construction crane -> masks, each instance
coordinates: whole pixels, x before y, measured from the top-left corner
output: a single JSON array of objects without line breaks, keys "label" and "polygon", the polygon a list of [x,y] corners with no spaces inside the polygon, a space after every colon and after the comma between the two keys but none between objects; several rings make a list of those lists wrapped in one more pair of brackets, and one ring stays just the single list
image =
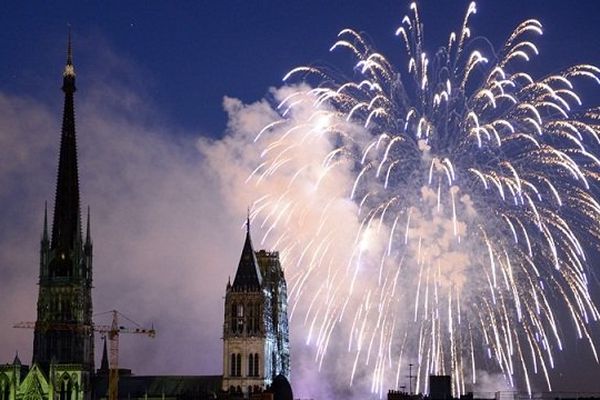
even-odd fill
[{"label": "construction crane", "polygon": [[[134,334],[142,334],[154,339],[156,335],[156,331],[153,326],[150,329],[142,327],[116,310],[113,310],[99,315],[112,314],[112,321],[111,325],[101,325],[93,324],[92,326],[79,324],[67,323],[42,323],[37,326],[42,326],[46,329],[61,330],[75,330],[79,331],[83,330],[88,331],[91,329],[96,332],[101,333],[103,337],[108,338],[110,344],[109,363],[108,400],[118,400],[118,392],[119,370],[118,364],[119,352],[119,337],[121,333]],[[35,329],[37,322],[20,322],[14,325],[15,328]],[[119,315],[137,326],[134,327],[128,327],[119,325]]]},{"label": "construction crane", "polygon": [[[109,311],[112,315],[112,321],[111,325],[95,325],[94,330],[104,335],[108,338],[110,344],[109,359],[109,367],[110,365],[109,377],[108,400],[118,400],[118,389],[119,371],[118,367],[119,345],[119,337],[121,333],[136,334],[144,334],[153,339],[157,334],[153,326],[151,329],[143,328],[133,321],[123,315],[116,310]],[[119,325],[119,315],[136,325],[136,327],[127,327]]]}]

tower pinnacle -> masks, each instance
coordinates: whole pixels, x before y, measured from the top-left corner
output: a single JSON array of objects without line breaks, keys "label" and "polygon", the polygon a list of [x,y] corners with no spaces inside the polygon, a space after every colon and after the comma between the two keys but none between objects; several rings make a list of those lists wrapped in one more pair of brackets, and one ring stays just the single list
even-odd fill
[{"label": "tower pinnacle", "polygon": [[86,233],[86,237],[85,241],[86,245],[92,244],[91,243],[91,236],[90,217],[90,208],[88,205],[87,210],[87,214]]},{"label": "tower pinnacle", "polygon": [[107,339],[105,336],[103,339],[103,350],[101,362],[100,371],[107,373],[109,369],[108,355],[107,348]]},{"label": "tower pinnacle", "polygon": [[74,77],[76,75],[75,74],[72,57],[72,49],[71,36],[71,32],[70,27],[68,33],[67,54],[67,58],[65,68],[63,74],[64,77],[70,76]]},{"label": "tower pinnacle", "polygon": [[261,285],[262,279],[260,270],[251,241],[249,211],[248,213],[246,223],[246,237],[240,260],[233,285],[234,288],[239,289],[259,288]]},{"label": "tower pinnacle", "polygon": [[248,206],[247,211],[246,229],[248,236],[250,232],[250,210]]},{"label": "tower pinnacle", "polygon": [[46,244],[49,240],[48,231],[47,212],[47,202],[45,202],[44,211],[44,221],[43,225],[42,242],[43,240]]}]

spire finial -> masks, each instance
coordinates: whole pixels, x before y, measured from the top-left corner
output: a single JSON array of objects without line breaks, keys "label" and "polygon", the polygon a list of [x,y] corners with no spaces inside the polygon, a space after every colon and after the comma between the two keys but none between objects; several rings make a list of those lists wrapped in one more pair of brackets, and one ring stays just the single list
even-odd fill
[{"label": "spire finial", "polygon": [[75,73],[73,64],[72,49],[71,31],[71,27],[72,26],[68,25],[68,33],[67,54],[67,58],[65,67],[63,75],[65,77],[74,77]]},{"label": "spire finial", "polygon": [[68,28],[68,37],[67,56],[67,65],[72,65],[72,50],[71,31],[71,27],[69,23]]}]

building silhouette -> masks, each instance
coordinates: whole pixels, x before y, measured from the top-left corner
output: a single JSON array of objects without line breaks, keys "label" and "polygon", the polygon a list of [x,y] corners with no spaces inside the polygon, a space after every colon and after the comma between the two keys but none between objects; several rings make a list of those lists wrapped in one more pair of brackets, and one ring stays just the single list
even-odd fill
[{"label": "building silhouette", "polygon": [[[100,368],[95,371],[94,336],[92,316],[92,244],[90,228],[90,210],[88,206],[85,239],[82,234],[74,103],[75,83],[75,72],[69,35],[66,63],[63,74],[64,107],[52,228],[49,235],[47,206],[44,212],[40,254],[39,287],[31,367],[23,365],[17,354],[12,362],[0,366],[0,400],[86,400],[107,398],[110,369],[105,340]],[[254,251],[250,235],[250,223],[248,219],[245,243],[233,284],[227,282],[223,331],[223,375],[199,376],[137,376],[124,369],[119,370],[118,391],[120,399],[215,399],[246,398],[284,400],[292,398],[289,382],[290,364],[286,283],[277,252]]]}]

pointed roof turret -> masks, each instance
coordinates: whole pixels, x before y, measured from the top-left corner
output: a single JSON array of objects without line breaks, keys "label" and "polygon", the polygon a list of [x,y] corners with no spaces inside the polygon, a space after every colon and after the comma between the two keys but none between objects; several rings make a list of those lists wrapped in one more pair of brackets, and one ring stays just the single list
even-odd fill
[{"label": "pointed roof turret", "polygon": [[108,371],[109,369],[108,359],[107,346],[107,341],[106,337],[104,337],[103,350],[101,362],[100,371]]},{"label": "pointed roof turret", "polygon": [[18,354],[18,351],[16,351],[15,357],[13,361],[13,365],[16,366],[21,366],[22,364]]},{"label": "pointed roof turret", "polygon": [[85,241],[86,245],[90,245],[91,243],[91,229],[90,222],[91,224],[90,213],[90,208],[88,205],[87,209],[87,213],[86,232],[86,237]]},{"label": "pointed roof turret", "polygon": [[45,202],[44,213],[44,220],[43,227],[42,240],[45,244],[46,243],[49,241],[48,229],[47,214],[47,202]]},{"label": "pointed roof turret", "polygon": [[246,225],[246,237],[239,264],[233,284],[233,289],[237,289],[260,288],[262,281],[262,279],[259,267],[252,244],[250,232],[250,219],[248,214]]},{"label": "pointed roof turret", "polygon": [[63,75],[63,84],[62,89],[65,95],[58,170],[52,230],[51,249],[59,248],[66,251],[72,249],[76,239],[81,237],[80,226],[80,213],[79,190],[74,108],[75,76],[72,60],[71,38],[69,33],[67,52],[67,61]]}]

